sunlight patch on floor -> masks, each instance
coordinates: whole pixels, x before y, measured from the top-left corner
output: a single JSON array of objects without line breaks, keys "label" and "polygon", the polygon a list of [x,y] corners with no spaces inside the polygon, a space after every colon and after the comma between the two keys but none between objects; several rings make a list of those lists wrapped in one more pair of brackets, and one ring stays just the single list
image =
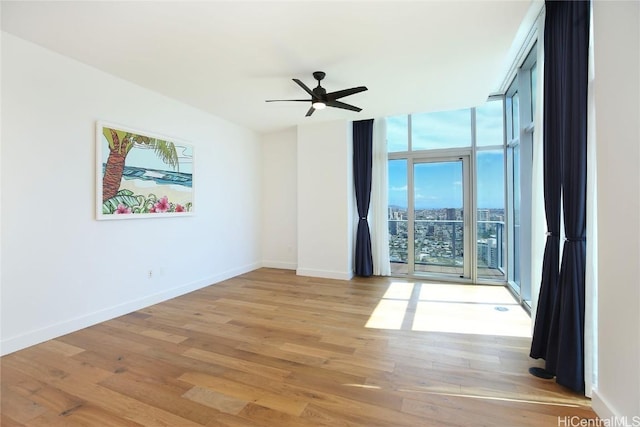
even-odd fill
[{"label": "sunlight patch on floor", "polygon": [[411,282],[392,282],[389,286],[382,299],[388,299],[407,300],[411,299],[413,291],[415,284]]},{"label": "sunlight patch on floor", "polygon": [[367,328],[384,329],[401,330],[409,300],[400,300],[382,299],[370,317],[366,325]]},{"label": "sunlight patch on floor", "polygon": [[420,301],[415,312],[412,330],[417,331],[447,332],[452,333],[474,334],[508,336],[530,337],[530,319],[523,309],[517,305],[503,306],[508,311],[497,311],[494,304],[476,304],[441,302],[424,302]]},{"label": "sunlight patch on floor", "polygon": [[506,288],[497,286],[441,284],[416,283],[399,281],[390,283],[383,297],[371,315],[366,325],[366,328],[439,332],[524,337],[531,337],[531,320],[528,314],[519,306]]},{"label": "sunlight patch on floor", "polygon": [[502,286],[474,285],[440,284],[423,284],[419,297],[420,301],[434,301],[455,302],[476,303],[499,304],[516,304],[515,300],[509,292]]}]

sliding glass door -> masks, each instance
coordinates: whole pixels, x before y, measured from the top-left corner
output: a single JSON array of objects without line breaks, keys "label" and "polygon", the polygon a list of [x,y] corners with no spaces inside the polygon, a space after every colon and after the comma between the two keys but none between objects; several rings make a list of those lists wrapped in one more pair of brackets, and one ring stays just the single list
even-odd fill
[{"label": "sliding glass door", "polygon": [[469,156],[445,157],[390,160],[389,165],[390,189],[389,223],[390,257],[394,274],[404,274],[456,279],[470,279],[470,240],[469,195]]},{"label": "sliding glass door", "polygon": [[454,158],[415,160],[413,166],[413,182],[411,218],[413,241],[413,270],[415,274],[424,274],[434,276],[447,276],[458,279],[470,277],[468,261],[466,259],[468,245],[466,212],[468,185],[467,172],[468,156]]}]

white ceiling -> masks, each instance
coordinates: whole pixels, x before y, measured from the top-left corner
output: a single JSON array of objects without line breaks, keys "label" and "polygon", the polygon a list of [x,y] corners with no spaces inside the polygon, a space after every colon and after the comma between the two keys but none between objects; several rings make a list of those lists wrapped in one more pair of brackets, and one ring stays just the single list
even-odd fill
[{"label": "white ceiling", "polygon": [[[528,0],[494,1],[288,1],[181,1],[109,2],[77,1],[61,2],[2,1],[2,29],[84,63],[258,132],[268,132],[315,121],[342,119],[353,120],[414,112],[466,107],[483,102],[499,86],[513,55],[512,45],[532,3]],[[360,85],[368,86],[368,91],[341,99],[364,109],[359,113],[331,108],[315,112],[311,118],[304,117],[309,106],[305,103],[264,103],[266,99],[307,98],[306,94],[290,79],[298,78],[311,87],[316,85],[311,73],[317,69],[328,73],[322,84],[329,92]]]}]

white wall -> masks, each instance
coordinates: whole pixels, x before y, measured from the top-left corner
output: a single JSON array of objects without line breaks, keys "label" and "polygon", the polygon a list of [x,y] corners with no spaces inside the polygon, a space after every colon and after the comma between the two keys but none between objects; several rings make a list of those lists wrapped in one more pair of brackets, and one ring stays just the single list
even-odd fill
[{"label": "white wall", "polygon": [[640,420],[640,175],[640,3],[623,1],[595,1],[594,6],[594,38],[596,123],[598,174],[598,346],[598,383],[593,395],[593,408],[603,418],[628,416],[629,425]]},{"label": "white wall", "polygon": [[353,225],[355,221],[353,178],[352,177],[352,129],[350,121],[335,121],[299,126],[297,135],[298,219],[298,260],[297,275],[344,279],[353,278]]},{"label": "white wall", "polygon": [[[261,151],[259,137],[252,132],[49,51],[8,34],[2,33],[1,258],[1,345],[4,354],[207,285],[258,267],[261,260]],[[184,140],[195,145],[195,217],[101,221],[95,221],[95,120],[103,120]],[[148,278],[148,270],[154,270],[153,278]]]},{"label": "white wall", "polygon": [[264,135],[262,139],[262,163],[262,178],[263,208],[262,225],[263,233],[262,246],[263,266],[295,270],[297,266],[297,140],[297,131],[295,127],[288,130]]}]

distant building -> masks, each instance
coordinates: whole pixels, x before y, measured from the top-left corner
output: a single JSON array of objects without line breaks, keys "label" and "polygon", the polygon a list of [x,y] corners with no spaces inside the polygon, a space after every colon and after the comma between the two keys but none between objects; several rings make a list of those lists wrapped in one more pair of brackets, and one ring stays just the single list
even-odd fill
[{"label": "distant building", "polygon": [[456,220],[457,218],[456,213],[456,209],[452,208],[447,208],[446,211],[446,219],[449,220]]},{"label": "distant building", "polygon": [[388,226],[389,224],[389,233],[394,236],[397,235],[397,222],[395,221],[389,221]]},{"label": "distant building", "polygon": [[496,238],[489,238],[487,239],[482,239],[478,240],[477,244],[478,254],[478,260],[480,264],[485,265],[489,268],[498,268],[498,253],[497,242]]}]

